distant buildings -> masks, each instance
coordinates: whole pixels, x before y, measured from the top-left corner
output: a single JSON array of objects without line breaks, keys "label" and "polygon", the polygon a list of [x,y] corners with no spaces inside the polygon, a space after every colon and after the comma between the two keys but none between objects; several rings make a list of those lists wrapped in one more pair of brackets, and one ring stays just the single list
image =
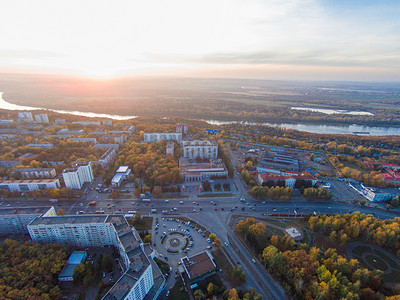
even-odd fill
[{"label": "distant buildings", "polygon": [[20,112],[18,113],[18,117],[20,122],[33,122],[33,120],[34,120],[31,112],[25,111],[27,112]]},{"label": "distant buildings", "polygon": [[33,116],[31,112],[27,111],[25,112],[19,112],[18,114],[18,118],[20,122],[26,122],[30,123],[34,122],[39,123],[49,123],[49,120],[47,114],[44,113]]},{"label": "distant buildings", "polygon": [[182,176],[185,181],[192,182],[196,182],[206,180],[211,178],[222,177],[227,178],[228,172],[224,164],[221,160],[211,160],[205,163],[198,163],[193,160],[189,160],[185,158],[181,158],[179,161],[179,166]]},{"label": "distant buildings", "polygon": [[182,265],[189,279],[189,282],[192,284],[214,274],[217,272],[218,268],[214,262],[213,258],[208,251],[205,251],[189,257],[184,257],[181,259]]},{"label": "distant buildings", "polygon": [[28,144],[27,147],[41,148],[45,149],[49,148],[53,148],[54,146],[54,145],[50,143],[45,143],[37,144],[31,143],[33,144]]},{"label": "distant buildings", "polygon": [[103,119],[102,124],[108,126],[112,126],[113,122],[112,124],[112,120],[108,119],[105,120],[104,121]]},{"label": "distant buildings", "polygon": [[108,148],[104,154],[98,159],[98,161],[101,165],[104,168],[108,166],[109,162],[111,162],[114,158],[116,155],[116,150],[113,148]]},{"label": "distant buildings", "polygon": [[114,151],[118,151],[119,149],[119,144],[97,144],[93,146],[94,148],[103,149],[107,149],[112,148],[116,150]]},{"label": "distant buildings", "polygon": [[72,124],[79,124],[83,126],[99,126],[102,124],[98,121],[74,121],[76,122],[72,122]]},{"label": "distant buildings", "polygon": [[8,190],[12,192],[14,191],[21,192],[26,192],[34,190],[42,190],[47,188],[54,189],[58,189],[60,188],[60,184],[58,179],[41,179],[35,180],[31,179],[33,180],[6,180],[0,181],[0,189],[4,189]]},{"label": "distant buildings", "polygon": [[166,150],[166,155],[170,155],[173,156],[174,154],[174,143],[172,141],[168,141],[167,143]]},{"label": "distant buildings", "polygon": [[187,134],[188,130],[188,125],[186,124],[176,124],[176,132],[178,133]]},{"label": "distant buildings", "polygon": [[70,130],[66,128],[62,129],[57,132],[57,135],[71,136],[72,135],[79,136],[83,134],[84,134],[84,130]]},{"label": "distant buildings", "polygon": [[182,133],[144,133],[144,142],[148,143],[155,142],[159,142],[165,140],[172,140],[181,141],[182,139]]},{"label": "distant buildings", "polygon": [[120,166],[116,172],[116,173],[112,180],[111,181],[111,185],[114,187],[119,187],[121,184],[123,180],[128,180],[131,173],[131,171],[128,166]]},{"label": "distant buildings", "polygon": [[69,141],[81,142],[90,143],[96,144],[97,143],[97,139],[95,138],[69,138]]},{"label": "distant buildings", "polygon": [[77,189],[81,189],[84,183],[87,182],[92,182],[94,179],[91,163],[91,162],[80,161],[72,164],[72,168],[68,168],[63,170],[63,176],[64,182],[67,188]]},{"label": "distant buildings", "polygon": [[210,135],[218,134],[220,132],[217,130],[210,129],[206,129],[205,128],[204,133]]},{"label": "distant buildings", "polygon": [[49,120],[47,114],[38,114],[34,116],[36,124],[37,123],[49,123]]},{"label": "distant buildings", "polygon": [[183,149],[183,156],[184,158],[195,159],[199,157],[200,158],[216,159],[218,155],[218,147],[216,142],[215,141],[205,140],[193,140],[191,141],[183,141],[182,140],[181,145]]},{"label": "distant buildings", "polygon": [[53,168],[18,168],[14,170],[13,170],[12,174],[18,174],[24,179],[31,179],[36,178],[34,179],[41,178],[52,178],[56,177],[56,170]]}]

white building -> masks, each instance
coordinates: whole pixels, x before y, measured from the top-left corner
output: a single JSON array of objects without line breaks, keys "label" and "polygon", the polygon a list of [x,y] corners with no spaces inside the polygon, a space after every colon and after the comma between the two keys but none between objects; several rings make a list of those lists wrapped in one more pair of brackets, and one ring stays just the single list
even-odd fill
[{"label": "white building", "polygon": [[87,182],[92,182],[94,179],[91,163],[91,162],[80,161],[72,163],[72,168],[68,168],[64,170],[63,171],[63,177],[66,187],[76,189],[81,189],[84,183]]},{"label": "white building", "polygon": [[23,122],[33,122],[33,118],[32,113],[27,111],[28,112],[19,112],[18,115],[19,120]]},{"label": "white building", "polygon": [[174,154],[174,143],[171,141],[170,140],[167,144],[166,149],[166,155],[170,155],[173,156]]},{"label": "white building", "polygon": [[74,124],[79,124],[83,126],[99,126],[102,124],[98,121],[75,121],[71,123]]},{"label": "white building", "polygon": [[69,138],[69,141],[81,142],[92,143],[96,144],[97,143],[97,139],[95,138]]},{"label": "white building", "polygon": [[119,187],[121,184],[123,180],[128,180],[131,173],[131,171],[128,166],[120,166],[116,172],[116,173],[112,180],[111,181],[111,185],[114,187]]},{"label": "white building", "polygon": [[113,148],[108,148],[104,154],[100,157],[98,161],[101,165],[104,168],[108,166],[109,162],[113,160],[116,155],[116,150]]},{"label": "white building", "polygon": [[176,124],[176,132],[179,133],[186,134],[188,131],[188,125],[186,124]]},{"label": "white building", "polygon": [[35,120],[35,122],[40,123],[49,123],[49,120],[47,114],[38,114],[34,116]]},{"label": "white building", "polygon": [[195,159],[198,157],[202,158],[202,159],[206,158],[211,159],[216,159],[218,155],[218,147],[215,141],[205,140],[194,140],[192,141],[182,141],[181,143],[183,150],[183,156],[184,158]]},{"label": "white building", "polygon": [[142,300],[153,290],[152,295],[158,296],[165,283],[165,278],[155,287],[153,273],[153,269],[157,268],[153,260],[146,255],[142,241],[134,228],[130,227],[123,215],[78,215],[76,216],[70,216],[44,217],[34,219],[27,227],[30,235],[34,242],[43,242],[47,243],[56,242],[81,247],[96,247],[115,246],[119,252],[121,261],[124,268],[124,273],[102,299],[106,300],[124,299],[135,300]]},{"label": "white building", "polygon": [[165,140],[172,140],[181,141],[182,139],[182,133],[144,133],[144,142],[148,143],[155,142],[159,142]]},{"label": "white building", "polygon": [[33,180],[6,180],[0,181],[0,189],[5,189],[11,191],[26,192],[34,190],[42,190],[47,188],[54,189],[59,189],[60,187],[59,179],[41,179],[35,180],[31,179]]}]

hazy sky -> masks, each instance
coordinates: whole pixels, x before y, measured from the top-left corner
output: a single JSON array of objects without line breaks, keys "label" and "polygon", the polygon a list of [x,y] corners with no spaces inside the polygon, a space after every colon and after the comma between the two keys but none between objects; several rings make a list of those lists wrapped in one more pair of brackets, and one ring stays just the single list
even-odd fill
[{"label": "hazy sky", "polygon": [[241,0],[156,0],[102,1],[23,0],[7,1],[0,1],[0,72],[17,71],[54,72],[103,77],[126,74],[206,76],[278,79],[388,80],[400,80],[400,0]]}]

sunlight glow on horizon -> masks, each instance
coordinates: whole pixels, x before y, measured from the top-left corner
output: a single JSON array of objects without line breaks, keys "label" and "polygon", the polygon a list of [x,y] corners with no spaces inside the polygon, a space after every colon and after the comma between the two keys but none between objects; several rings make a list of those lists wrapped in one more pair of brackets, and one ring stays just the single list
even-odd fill
[{"label": "sunlight glow on horizon", "polygon": [[[0,47],[0,70],[31,70],[82,75],[97,78],[106,78],[123,75],[186,74],[215,74],[216,69],[221,76],[269,78],[276,76],[273,70],[293,66],[289,72],[296,78],[312,77],[341,78],[352,74],[352,78],[400,80],[400,40],[398,35],[400,6],[396,1],[383,0],[381,4],[368,1],[359,3],[358,7],[342,1],[326,0],[250,0],[245,2],[237,0],[205,1],[175,0],[121,1],[117,3],[105,0],[93,1],[57,1],[39,0],[34,2],[23,0],[0,4],[2,15],[0,22],[0,35],[3,41]],[[333,69],[343,72],[329,73]]]}]

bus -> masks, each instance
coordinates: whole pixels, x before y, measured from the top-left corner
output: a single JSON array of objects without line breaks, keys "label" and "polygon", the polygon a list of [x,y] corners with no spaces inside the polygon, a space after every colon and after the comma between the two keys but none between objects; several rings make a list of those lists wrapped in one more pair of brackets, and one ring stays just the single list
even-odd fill
[{"label": "bus", "polygon": [[88,205],[91,206],[95,206],[96,205],[96,201],[91,201],[93,202],[89,202]]},{"label": "bus", "polygon": [[136,213],[136,211],[128,211],[128,214],[132,214],[135,215]]},{"label": "bus", "polygon": [[156,209],[151,209],[151,213],[156,213]]},{"label": "bus", "polygon": [[149,198],[145,198],[144,197],[143,202],[150,202],[150,199]]},{"label": "bus", "polygon": [[49,201],[53,203],[57,203],[58,201],[58,199],[49,199]]}]

